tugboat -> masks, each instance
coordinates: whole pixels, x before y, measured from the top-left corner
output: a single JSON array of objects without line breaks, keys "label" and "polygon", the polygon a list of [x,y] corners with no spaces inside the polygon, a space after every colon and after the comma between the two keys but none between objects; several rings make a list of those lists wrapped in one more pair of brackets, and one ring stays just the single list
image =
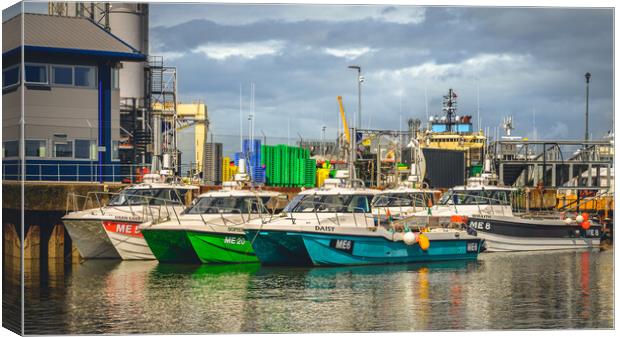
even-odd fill
[{"label": "tugboat", "polygon": [[[222,190],[201,194],[185,212],[177,217],[161,223],[146,223],[139,226],[156,258],[161,262],[201,263],[254,263],[258,262],[251,245],[246,239],[242,226],[245,222],[255,219],[266,221],[270,219],[277,210],[278,200],[286,196],[277,192],[249,189],[242,189],[248,181],[248,176],[243,171],[235,175],[235,181],[225,182]],[[271,205],[271,212],[266,208]]]},{"label": "tugboat", "polygon": [[84,259],[97,258],[120,258],[125,260],[140,259],[155,259],[137,226],[145,222],[173,217],[185,210],[185,201],[190,191],[196,191],[199,187],[173,182],[171,177],[164,174],[146,174],[144,178],[144,182],[127,188],[117,194],[112,196],[107,205],[86,210],[69,213],[62,218],[63,223],[81,255]]}]

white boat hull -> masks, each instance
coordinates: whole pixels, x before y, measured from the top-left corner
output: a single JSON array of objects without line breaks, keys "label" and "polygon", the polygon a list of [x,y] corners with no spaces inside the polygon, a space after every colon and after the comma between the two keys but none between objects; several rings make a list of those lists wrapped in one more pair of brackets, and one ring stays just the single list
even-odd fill
[{"label": "white boat hull", "polygon": [[105,221],[103,227],[107,236],[118,253],[123,260],[152,260],[156,258],[152,253],[145,239],[138,229],[139,223],[121,223],[110,221]]},{"label": "white boat hull", "polygon": [[479,237],[485,239],[485,243],[486,251],[491,252],[520,251],[534,251],[557,250],[567,249],[598,248],[600,245],[600,238],[534,238],[514,237],[510,236],[487,233],[479,231],[477,235]]},{"label": "white boat hull", "polygon": [[102,225],[101,220],[97,219],[63,219],[64,224],[71,238],[75,244],[81,256],[86,259],[94,259],[98,258],[102,259],[109,258],[119,258],[120,256],[111,241],[108,237]]}]

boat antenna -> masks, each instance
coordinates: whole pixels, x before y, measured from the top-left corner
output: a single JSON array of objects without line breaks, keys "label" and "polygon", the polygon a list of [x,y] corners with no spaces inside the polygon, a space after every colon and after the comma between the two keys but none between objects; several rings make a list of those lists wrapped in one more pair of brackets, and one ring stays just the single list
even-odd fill
[{"label": "boat antenna", "polygon": [[479,91],[479,84],[478,79],[476,76],[476,81],[477,99],[477,112],[478,128],[478,132],[480,132],[481,128],[480,110]]},{"label": "boat antenna", "polygon": [[240,150],[238,151],[242,152],[243,150],[243,118],[242,99],[242,84],[240,83],[239,87],[240,91],[239,102],[239,107],[240,127]]},{"label": "boat antenna", "polygon": [[429,120],[428,101],[427,92],[427,87],[425,82],[424,94],[425,100],[426,122],[427,120],[427,124]]}]

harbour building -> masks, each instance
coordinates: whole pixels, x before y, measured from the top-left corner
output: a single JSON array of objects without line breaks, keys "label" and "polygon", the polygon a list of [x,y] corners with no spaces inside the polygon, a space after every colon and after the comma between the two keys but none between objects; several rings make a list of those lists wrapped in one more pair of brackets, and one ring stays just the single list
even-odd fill
[{"label": "harbour building", "polygon": [[[120,181],[123,174],[119,152],[119,145],[122,140],[121,95],[119,70],[127,64],[146,61],[146,55],[136,48],[88,18],[25,13],[18,15],[3,22],[3,169],[3,178],[9,180],[18,179],[20,170],[19,152],[20,122],[23,107],[25,150],[25,180],[92,181]],[[24,63],[22,68],[22,49]],[[21,31],[23,26],[23,42]],[[23,86],[23,102],[21,95]]]}]

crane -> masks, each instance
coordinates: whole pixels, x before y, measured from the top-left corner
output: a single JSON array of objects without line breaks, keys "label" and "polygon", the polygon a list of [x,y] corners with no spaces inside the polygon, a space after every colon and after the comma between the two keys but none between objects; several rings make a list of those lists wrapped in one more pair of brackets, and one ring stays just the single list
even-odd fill
[{"label": "crane", "polygon": [[343,122],[343,126],[347,142],[350,143],[350,135],[346,120],[345,113],[342,101],[342,96],[337,96],[337,100],[338,100],[341,118]]}]

